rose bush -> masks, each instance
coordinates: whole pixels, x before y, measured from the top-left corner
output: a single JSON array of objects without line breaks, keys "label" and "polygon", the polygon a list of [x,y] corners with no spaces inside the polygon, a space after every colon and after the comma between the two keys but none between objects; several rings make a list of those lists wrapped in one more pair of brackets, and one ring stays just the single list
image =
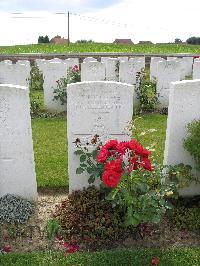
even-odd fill
[{"label": "rose bush", "polygon": [[[97,134],[91,141],[87,141],[86,145],[82,145],[80,139],[75,140],[77,147],[75,154],[80,156],[80,167],[78,167],[76,173],[79,174],[86,172],[90,175],[88,181],[90,185],[97,178],[102,181],[102,186],[107,189],[106,199],[112,202],[113,206],[117,206],[125,215],[125,222],[126,226],[132,225],[137,226],[142,223],[148,222],[159,223],[166,210],[172,207],[171,203],[169,201],[169,197],[173,196],[177,196],[181,183],[179,181],[178,174],[181,170],[173,172],[173,179],[171,176],[171,171],[163,171],[164,167],[152,162],[150,158],[151,154],[149,150],[145,149],[139,142],[133,139],[129,141],[108,140],[103,146]],[[91,153],[89,148],[92,144],[94,148]],[[168,183],[161,181],[164,179],[168,180]],[[190,177],[187,170],[187,178]]]},{"label": "rose bush", "polygon": [[78,66],[79,65],[74,65],[74,66],[68,69],[67,73],[67,77],[63,77],[56,81],[57,85],[53,92],[54,94],[54,100],[58,100],[62,103],[60,104],[63,105],[67,103],[67,93],[66,89],[68,84],[73,83],[75,83],[81,81],[80,70]]}]

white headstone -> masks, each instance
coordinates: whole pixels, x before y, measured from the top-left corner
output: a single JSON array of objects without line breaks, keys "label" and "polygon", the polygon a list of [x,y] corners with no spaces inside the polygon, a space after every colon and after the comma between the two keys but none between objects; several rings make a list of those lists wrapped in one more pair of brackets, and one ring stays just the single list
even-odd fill
[{"label": "white headstone", "polygon": [[107,60],[103,63],[105,64],[106,80],[109,81],[119,81],[119,60],[116,58],[107,58]]},{"label": "white headstone", "polygon": [[97,59],[96,59],[92,57],[88,57],[84,59],[83,62],[84,63],[91,62],[95,62],[93,61],[97,62]]},{"label": "white headstone", "polygon": [[185,76],[189,76],[192,75],[193,61],[193,57],[183,57],[182,59],[184,63],[185,67]]},{"label": "white headstone", "polygon": [[[143,69],[145,69],[145,56],[141,57],[135,57],[129,58],[129,61],[132,62],[138,62],[138,63],[140,66],[140,70]],[[139,63],[140,61],[140,65]]]},{"label": "white headstone", "polygon": [[120,62],[119,69],[119,81],[123,83],[132,84],[136,84],[136,78],[137,72],[139,72],[141,71],[140,67],[139,67],[137,62],[133,62],[129,61],[131,62]]},{"label": "white headstone", "polygon": [[25,65],[30,67],[30,62],[27,60],[19,60],[15,63],[18,64],[20,64]]},{"label": "white headstone", "polygon": [[0,85],[0,197],[6,194],[15,194],[27,199],[34,200],[37,198],[37,190],[35,168],[34,160],[32,136],[30,112],[29,92],[27,88],[13,85],[4,85]]},{"label": "white headstone", "polygon": [[21,62],[14,64],[13,65],[11,61],[2,61],[0,64],[0,82],[6,84],[13,84],[23,86],[28,86],[29,82],[30,74],[30,63],[21,63]]},{"label": "white headstone", "polygon": [[100,62],[96,62],[91,61],[84,63],[81,64],[81,81],[105,81],[105,64]]},{"label": "white headstone", "polygon": [[65,64],[60,62],[46,62],[42,67],[43,71],[44,85],[43,83],[44,95],[44,99],[45,109],[51,112],[61,112],[66,111],[66,105],[62,105],[60,101],[58,100],[54,100],[54,95],[55,97],[54,91],[57,87],[57,81],[61,79],[59,78],[67,77],[67,68]]},{"label": "white headstone", "polygon": [[69,59],[65,59],[64,62],[67,66],[67,70],[69,68],[71,68],[76,65],[79,66],[79,59],[77,58],[67,58]]},{"label": "white headstone", "polygon": [[121,62],[128,62],[128,56],[120,56],[122,57],[118,57],[118,60]]},{"label": "white headstone", "polygon": [[47,63],[48,61],[44,59],[36,59],[35,62],[37,65],[40,71],[43,72],[43,65]]},{"label": "white headstone", "polygon": [[157,92],[159,96],[159,101],[160,107],[168,107],[169,101],[170,82],[180,81],[181,78],[180,63],[175,60],[171,60],[173,61],[168,61],[158,62],[157,65]]},{"label": "white headstone", "polygon": [[58,58],[55,58],[48,60],[49,62],[58,63],[62,63],[64,61],[62,59]]},{"label": "white headstone", "polygon": [[[112,58],[110,57],[101,57],[101,62],[104,63],[108,60]],[[114,59],[114,58],[113,57],[113,59]]]},{"label": "white headstone", "polygon": [[127,123],[132,120],[133,108],[134,88],[132,85],[124,84],[117,82],[105,82],[84,82],[72,84],[69,85],[67,91],[68,98],[67,107],[67,117],[68,125],[67,129],[68,133],[68,161],[69,183],[69,189],[71,193],[74,190],[83,189],[84,187],[88,187],[88,177],[86,173],[79,175],[76,174],[76,170],[79,166],[79,158],[73,152],[77,149],[74,142],[78,137],[82,143],[86,143],[96,134],[98,134],[103,142],[110,139],[126,140],[130,138],[129,136],[125,134],[125,129],[128,125]]},{"label": "white headstone", "polygon": [[[172,83],[171,87],[169,103],[168,116],[166,137],[164,157],[164,165],[175,165],[181,163],[188,164],[194,167],[194,174],[200,178],[200,172],[195,171],[195,163],[193,159],[189,153],[184,149],[183,144],[183,140],[186,136],[187,132],[187,125],[196,119],[200,121],[200,80],[196,80],[192,81],[186,81],[176,82]],[[181,190],[181,194],[185,196],[189,196],[200,195],[200,186],[195,183],[190,186],[189,188]]]},{"label": "white headstone", "polygon": [[157,79],[157,70],[158,66],[157,65],[159,61],[165,61],[163,58],[159,57],[151,57],[150,68],[150,80],[152,81],[156,81]]},{"label": "white headstone", "polygon": [[193,65],[193,79],[200,79],[200,61],[196,61],[196,59]]}]

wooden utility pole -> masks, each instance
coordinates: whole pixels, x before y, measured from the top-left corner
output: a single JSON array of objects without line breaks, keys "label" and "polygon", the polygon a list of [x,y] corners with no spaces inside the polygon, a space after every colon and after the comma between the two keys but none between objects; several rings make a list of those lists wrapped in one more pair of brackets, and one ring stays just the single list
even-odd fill
[{"label": "wooden utility pole", "polygon": [[68,47],[70,43],[70,39],[69,38],[70,38],[69,27],[69,10],[68,12]]}]

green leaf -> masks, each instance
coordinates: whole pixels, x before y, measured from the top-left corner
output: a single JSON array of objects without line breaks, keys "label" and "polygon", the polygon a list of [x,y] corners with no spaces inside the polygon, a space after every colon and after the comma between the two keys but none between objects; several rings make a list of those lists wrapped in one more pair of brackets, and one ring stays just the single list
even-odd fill
[{"label": "green leaf", "polygon": [[89,185],[90,184],[94,183],[95,179],[95,177],[94,176],[90,176],[88,180]]},{"label": "green leaf", "polygon": [[82,174],[84,171],[84,169],[80,167],[76,169],[76,174]]},{"label": "green leaf", "polygon": [[94,173],[93,172],[93,169],[89,167],[85,169],[87,170],[86,171],[90,174]]},{"label": "green leaf", "polygon": [[77,150],[73,153],[76,155],[79,155],[84,154],[82,150]]},{"label": "green leaf", "polygon": [[86,168],[88,166],[86,164],[82,163],[80,165],[81,168]]},{"label": "green leaf", "polygon": [[86,155],[84,154],[83,153],[80,157],[80,161],[83,162],[87,161],[86,160]]},{"label": "green leaf", "polygon": [[96,159],[98,155],[98,151],[95,149],[92,153],[93,160],[94,159]]},{"label": "green leaf", "polygon": [[161,218],[159,215],[155,215],[151,218],[151,222],[155,223],[159,223]]}]

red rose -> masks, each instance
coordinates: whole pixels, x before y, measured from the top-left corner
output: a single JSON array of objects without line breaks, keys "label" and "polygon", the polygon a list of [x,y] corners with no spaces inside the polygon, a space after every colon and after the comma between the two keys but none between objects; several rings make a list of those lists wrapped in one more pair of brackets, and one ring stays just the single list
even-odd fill
[{"label": "red rose", "polygon": [[154,170],[154,168],[151,164],[150,160],[147,158],[142,158],[144,159],[140,162],[140,166],[147,170],[152,171]]},{"label": "red rose", "polygon": [[13,250],[12,249],[10,245],[9,245],[5,246],[4,246],[2,250],[4,251],[2,252],[9,253]]},{"label": "red rose", "polygon": [[155,266],[159,264],[160,262],[158,258],[157,257],[153,257],[151,263],[152,266]]},{"label": "red rose", "polygon": [[79,67],[76,65],[74,65],[72,69],[73,72],[78,72],[79,71]]},{"label": "red rose", "polygon": [[97,157],[97,161],[101,163],[105,163],[107,159],[109,154],[107,150],[107,149],[102,148],[99,153]]},{"label": "red rose", "polygon": [[132,139],[129,143],[129,148],[135,152],[135,154],[145,157],[148,157],[150,154],[150,152],[142,147],[142,145],[140,145],[137,141],[133,140]]},{"label": "red rose", "polygon": [[121,154],[124,155],[126,151],[129,147],[129,143],[127,142],[120,142],[116,147],[117,151]]},{"label": "red rose", "polygon": [[105,169],[107,171],[112,170],[119,173],[122,173],[123,169],[122,168],[122,160],[120,159],[115,159],[117,160],[113,160],[107,163],[106,162]]},{"label": "red rose", "polygon": [[113,188],[117,187],[118,184],[121,178],[121,173],[113,171],[114,170],[108,170],[104,172],[102,176],[102,180],[107,187],[111,187]]},{"label": "red rose", "polygon": [[139,165],[138,160],[140,159],[136,157],[133,158],[132,157],[129,161],[129,166],[128,171],[131,172],[134,170],[137,170]]},{"label": "red rose", "polygon": [[110,141],[106,142],[104,146],[102,147],[108,150],[116,150],[116,146],[118,145],[118,141],[116,140],[108,140]]}]

